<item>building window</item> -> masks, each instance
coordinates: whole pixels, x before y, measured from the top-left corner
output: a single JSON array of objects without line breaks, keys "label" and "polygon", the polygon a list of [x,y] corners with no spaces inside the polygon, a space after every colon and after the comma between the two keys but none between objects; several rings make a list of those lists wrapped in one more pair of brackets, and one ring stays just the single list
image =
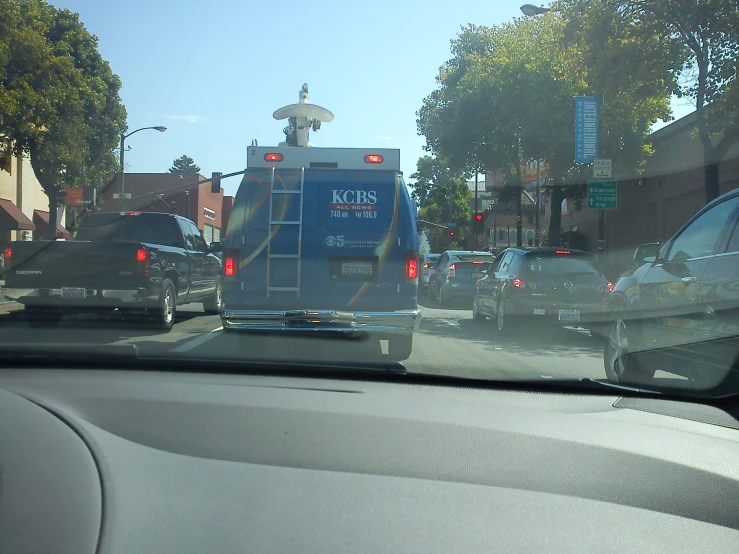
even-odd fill
[{"label": "building window", "polygon": [[213,241],[213,226],[205,223],[203,233],[206,244],[210,245]]},{"label": "building window", "polygon": [[213,238],[213,242],[220,242],[221,240],[221,229],[216,227],[217,228],[214,228]]}]

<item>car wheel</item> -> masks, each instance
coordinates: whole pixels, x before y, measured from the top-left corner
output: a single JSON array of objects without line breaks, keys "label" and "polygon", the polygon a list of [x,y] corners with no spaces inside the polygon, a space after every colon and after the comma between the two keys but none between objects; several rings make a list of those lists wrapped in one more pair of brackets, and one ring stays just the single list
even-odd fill
[{"label": "car wheel", "polygon": [[211,297],[204,302],[203,303],[204,310],[206,314],[212,315],[216,315],[220,314],[220,310],[222,306],[222,284],[220,280],[218,280],[214,291]]},{"label": "car wheel", "polygon": [[176,294],[173,282],[167,278],[162,283],[162,287],[160,299],[160,305],[153,313],[156,326],[168,332],[173,328],[176,315]]},{"label": "car wheel", "polygon": [[479,308],[478,300],[478,296],[474,294],[473,298],[472,315],[474,320],[478,321],[482,321],[486,319],[486,316],[480,313]]},{"label": "car wheel", "polygon": [[654,371],[646,370],[632,354],[638,351],[638,345],[641,340],[641,331],[638,324],[634,322],[628,322],[618,318],[610,326],[604,347],[604,367],[607,378],[613,382],[631,382],[648,380],[654,378]]},{"label": "car wheel", "polygon": [[412,351],[413,335],[399,335],[388,338],[388,354],[391,360],[396,361],[402,361],[408,359],[411,355]]},{"label": "car wheel", "polygon": [[59,310],[51,308],[35,307],[25,307],[25,316],[30,326],[34,328],[46,328],[58,326],[62,318],[62,314]]}]

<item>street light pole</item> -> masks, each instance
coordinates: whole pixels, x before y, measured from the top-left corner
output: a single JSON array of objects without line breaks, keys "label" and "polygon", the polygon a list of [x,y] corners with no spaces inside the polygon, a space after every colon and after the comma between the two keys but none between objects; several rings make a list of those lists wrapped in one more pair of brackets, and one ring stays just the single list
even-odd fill
[{"label": "street light pole", "polygon": [[540,171],[540,159],[537,159],[537,179],[536,202],[535,227],[535,246],[540,247],[540,219],[541,203],[540,184],[541,180]]},{"label": "street light pole", "polygon": [[163,126],[154,126],[150,127],[145,127],[137,129],[127,134],[121,132],[120,147],[120,165],[121,167],[119,195],[120,195],[119,202],[119,207],[120,211],[123,211],[125,207],[125,184],[124,186],[125,176],[124,156],[125,150],[125,140],[132,135],[143,130],[155,130],[159,132],[164,132],[168,129]]}]

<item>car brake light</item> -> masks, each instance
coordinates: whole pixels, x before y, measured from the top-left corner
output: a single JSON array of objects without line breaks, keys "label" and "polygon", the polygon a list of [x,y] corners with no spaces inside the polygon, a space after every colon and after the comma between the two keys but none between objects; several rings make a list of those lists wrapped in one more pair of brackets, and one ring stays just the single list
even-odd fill
[{"label": "car brake light", "polygon": [[227,256],[224,261],[224,272],[225,276],[233,277],[236,273],[236,259],[232,256]]},{"label": "car brake light", "polygon": [[13,257],[13,252],[12,248],[9,247],[4,249],[4,256],[6,260]]},{"label": "car brake light", "polygon": [[569,254],[572,253],[568,250],[555,250],[555,254]]},{"label": "car brake light", "polygon": [[264,155],[264,160],[270,162],[279,162],[283,161],[284,157],[281,153],[268,153]]},{"label": "car brake light", "polygon": [[407,256],[406,262],[406,278],[413,280],[418,278],[418,268],[420,256],[418,253],[412,253]]},{"label": "car brake light", "polygon": [[607,289],[609,293],[612,293],[614,289],[614,283],[610,282],[607,282]]},{"label": "car brake light", "polygon": [[451,264],[448,269],[448,274],[447,278],[450,279],[456,279],[456,264]]},{"label": "car brake light", "polygon": [[515,288],[525,288],[525,285],[523,281],[519,278],[514,278],[512,283]]},{"label": "car brake light", "polygon": [[136,253],[136,258],[138,262],[143,262],[147,260],[148,256],[148,252],[144,249],[138,249]]},{"label": "car brake light", "polygon": [[384,159],[382,155],[374,154],[369,154],[364,157],[364,161],[367,163],[377,164],[381,164],[382,163]]},{"label": "car brake light", "polygon": [[474,261],[471,263],[478,265],[485,263],[482,261]]},{"label": "car brake light", "polygon": [[125,212],[120,215],[135,216],[141,215],[141,212]]}]

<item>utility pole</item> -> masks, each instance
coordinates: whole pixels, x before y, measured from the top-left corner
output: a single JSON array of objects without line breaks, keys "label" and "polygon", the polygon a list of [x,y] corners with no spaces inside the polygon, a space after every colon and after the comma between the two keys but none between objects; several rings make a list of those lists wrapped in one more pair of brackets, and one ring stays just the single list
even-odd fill
[{"label": "utility pole", "polygon": [[[474,207],[474,213],[477,214],[479,210],[478,209],[478,187],[479,169],[476,169],[475,178],[475,184]],[[479,248],[480,241],[479,238],[479,233],[476,231],[474,235],[475,241],[475,249]]]},{"label": "utility pole", "polygon": [[541,185],[540,187],[541,182],[540,163],[541,161],[538,157],[537,162],[537,182],[536,199],[535,230],[535,246],[538,247],[540,246],[540,222],[541,200]]}]

